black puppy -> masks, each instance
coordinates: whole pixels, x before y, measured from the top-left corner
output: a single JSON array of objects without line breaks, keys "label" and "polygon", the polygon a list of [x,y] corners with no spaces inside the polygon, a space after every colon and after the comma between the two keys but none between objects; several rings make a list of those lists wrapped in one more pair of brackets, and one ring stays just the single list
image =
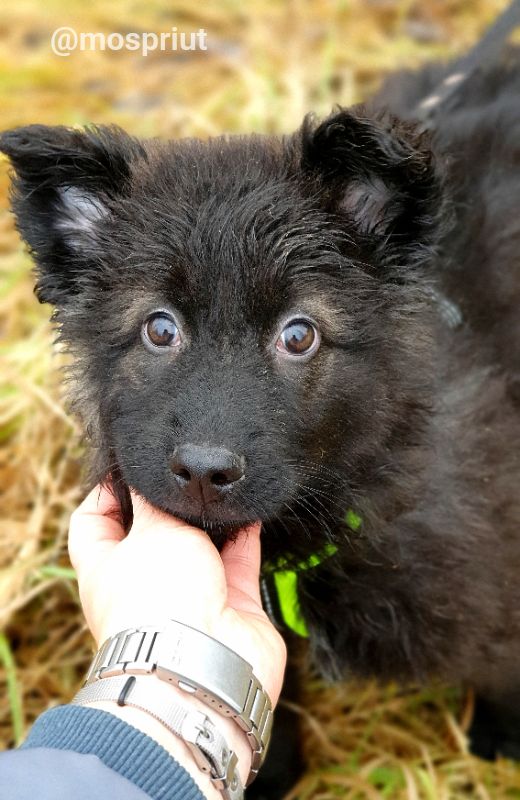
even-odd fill
[{"label": "black puppy", "polygon": [[[333,541],[336,552],[299,575],[299,597],[315,661],[327,676],[340,677],[348,672],[398,680],[438,678],[473,685],[481,698],[473,742],[479,754],[520,756],[520,416],[513,391],[520,357],[518,306],[520,299],[520,63],[471,77],[451,114],[439,116],[433,142],[387,112],[341,109],[319,125],[310,118],[290,137],[224,137],[209,141],[141,142],[112,127],[77,130],[32,126],[4,133],[0,145],[15,169],[12,202],[20,231],[37,263],[39,300],[54,304],[60,336],[75,356],[73,400],[93,444],[92,481],[111,479],[122,502],[126,524],[131,522],[128,485],[159,507],[206,529],[218,544],[247,522],[262,519],[265,560],[300,563]],[[405,118],[433,81],[428,73],[389,101]],[[462,308],[463,322],[455,314],[446,297]]]}]

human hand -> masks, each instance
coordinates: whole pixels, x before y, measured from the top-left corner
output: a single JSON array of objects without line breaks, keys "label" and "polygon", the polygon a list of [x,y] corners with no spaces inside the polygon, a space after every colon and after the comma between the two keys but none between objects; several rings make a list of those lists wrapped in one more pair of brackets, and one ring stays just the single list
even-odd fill
[{"label": "human hand", "polygon": [[178,620],[202,631],[225,644],[248,661],[267,692],[274,706],[281,692],[286,656],[285,643],[262,609],[259,588],[260,553],[260,524],[255,525],[239,533],[236,541],[226,543],[221,554],[204,532],[155,509],[133,493],[134,522],[127,537],[118,519],[118,503],[108,489],[97,486],[72,515],[69,534],[69,549],[71,560],[77,571],[80,595],[85,617],[98,646],[107,638],[124,629],[161,623],[168,619]]}]

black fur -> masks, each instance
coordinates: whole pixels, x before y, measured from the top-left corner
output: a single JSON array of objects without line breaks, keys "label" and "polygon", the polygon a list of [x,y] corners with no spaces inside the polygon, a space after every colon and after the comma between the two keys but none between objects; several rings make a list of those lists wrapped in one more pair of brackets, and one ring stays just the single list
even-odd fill
[{"label": "black fur", "polygon": [[[130,525],[129,485],[162,509],[204,526],[218,543],[248,521],[262,519],[265,559],[306,557],[333,539],[338,554],[300,575],[300,595],[315,661],[326,675],[339,677],[351,672],[399,681],[438,678],[471,684],[500,718],[485,754],[520,754],[520,731],[502,718],[520,713],[520,492],[520,418],[514,392],[520,357],[518,306],[520,298],[520,181],[517,140],[520,121],[520,64],[514,62],[470,79],[455,108],[439,118],[432,142],[386,111],[371,109],[338,110],[320,125],[311,118],[291,137],[223,137],[209,141],[139,142],[116,129],[92,128],[84,132],[36,126],[3,133],[0,144],[15,168],[12,199],[18,225],[36,260],[39,299],[55,304],[60,336],[75,356],[72,397],[93,443],[92,481],[112,479]],[[246,477],[223,501],[202,509],[181,494],[168,465],[175,446],[184,442],[221,445],[246,457]],[[321,332],[321,347],[311,359],[287,359],[273,346],[286,320],[303,314],[314,319]],[[178,351],[152,355],[142,343],[141,325],[155,308],[174,312],[185,342]],[[382,98],[404,118],[411,118],[418,92],[408,79],[401,95],[388,89]],[[439,291],[461,304],[466,322],[456,330],[447,326],[438,306]],[[362,516],[363,526],[355,533],[344,521],[348,508]],[[431,84],[428,72],[417,81],[424,93]]]}]

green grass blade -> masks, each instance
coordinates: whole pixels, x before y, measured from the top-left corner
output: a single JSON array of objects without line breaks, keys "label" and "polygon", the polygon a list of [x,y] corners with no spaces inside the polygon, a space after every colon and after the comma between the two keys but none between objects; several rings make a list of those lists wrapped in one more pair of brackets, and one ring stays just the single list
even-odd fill
[{"label": "green grass blade", "polygon": [[20,744],[24,738],[25,726],[22,699],[19,689],[16,671],[16,666],[10,645],[4,633],[0,631],[0,662],[3,666],[6,674],[7,692],[10,707],[14,740],[16,745]]},{"label": "green grass blade", "polygon": [[73,568],[48,564],[50,565],[45,565],[38,569],[37,573],[40,578],[57,578],[75,582],[77,579],[75,570]]}]

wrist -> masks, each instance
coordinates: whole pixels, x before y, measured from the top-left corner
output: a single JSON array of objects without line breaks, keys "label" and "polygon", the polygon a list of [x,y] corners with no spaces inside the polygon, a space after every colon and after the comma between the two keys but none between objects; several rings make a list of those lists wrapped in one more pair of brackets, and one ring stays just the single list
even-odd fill
[{"label": "wrist", "polygon": [[[89,706],[111,713],[154,739],[177,761],[188,771],[207,798],[221,800],[221,795],[211,782],[208,775],[200,770],[190,750],[181,738],[173,733],[149,712],[129,705],[120,706],[112,700],[99,700]],[[168,691],[172,693],[172,699],[205,714],[224,738],[229,748],[235,752],[238,759],[237,770],[244,786],[251,768],[252,754],[246,735],[231,718],[223,716],[193,696],[172,685],[168,685]],[[157,680],[151,676],[147,676],[145,680]]]},{"label": "wrist", "polygon": [[116,702],[106,701],[99,701],[89,706],[110,713],[153,739],[167,751],[189,774],[207,800],[221,800],[220,793],[212,784],[208,776],[199,770],[188,748],[182,740],[170,732],[156,719],[140,709],[127,706],[119,707]]},{"label": "wrist", "polygon": [[[265,758],[272,728],[273,714],[270,698],[253,672],[252,665],[236,652],[204,632],[175,620],[166,620],[164,624],[140,626],[122,630],[105,641],[91,663],[84,684],[72,702],[79,705],[90,705],[101,702],[110,704],[95,706],[129,721],[128,711],[123,715],[115,708],[122,705],[140,709],[145,715],[131,715],[137,727],[157,740],[173,755],[180,753],[177,743],[163,735],[180,737],[188,748],[189,754],[182,747],[180,757],[183,764],[208,774],[213,785],[229,800],[242,796],[243,790],[255,777]],[[146,715],[156,719],[165,731],[147,719]],[[200,786],[200,774],[192,775]]]}]

